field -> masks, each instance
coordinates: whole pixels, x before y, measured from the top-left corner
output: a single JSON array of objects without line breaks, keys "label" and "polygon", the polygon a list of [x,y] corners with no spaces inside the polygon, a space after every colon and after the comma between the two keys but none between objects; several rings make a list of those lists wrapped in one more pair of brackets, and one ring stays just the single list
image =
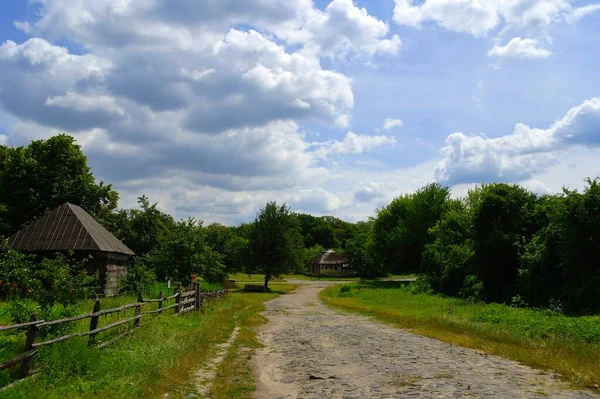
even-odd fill
[{"label": "field", "polygon": [[[193,373],[199,365],[211,358],[216,345],[227,340],[236,325],[242,327],[234,346],[257,344],[252,328],[263,321],[259,313],[263,308],[262,302],[294,288],[294,285],[273,283],[272,292],[255,294],[232,291],[225,299],[209,302],[201,312],[194,312],[181,317],[173,317],[170,313],[143,320],[143,326],[132,336],[121,340],[104,350],[89,349],[84,338],[77,338],[43,348],[37,357],[36,366],[42,371],[36,376],[26,380],[2,393],[2,397],[15,398],[43,397],[48,398],[77,398],[89,396],[117,398],[147,398],[161,396],[168,393],[171,398],[183,397],[195,391]],[[216,390],[224,393],[222,397],[236,397],[232,393],[252,391],[254,387],[246,357],[242,359],[227,359],[236,363],[233,369],[237,376],[235,380],[227,380],[220,376]],[[119,297],[113,305],[130,302],[131,298]]]},{"label": "field", "polygon": [[459,299],[423,294],[412,294],[407,285],[391,282],[378,281],[351,285],[350,291],[340,293],[340,286],[332,286],[321,293],[321,299],[330,306],[371,316],[399,327],[406,328],[416,333],[458,345],[474,348],[520,361],[528,365],[545,370],[554,370],[577,386],[584,386],[597,389],[600,382],[600,316],[568,317],[545,310],[512,308],[504,305],[472,303]]}]

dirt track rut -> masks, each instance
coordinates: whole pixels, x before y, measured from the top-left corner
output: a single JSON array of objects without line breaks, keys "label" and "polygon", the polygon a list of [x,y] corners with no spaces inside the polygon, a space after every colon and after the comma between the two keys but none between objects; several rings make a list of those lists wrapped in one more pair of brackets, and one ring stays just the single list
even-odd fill
[{"label": "dirt track rut", "polygon": [[318,292],[330,284],[322,282],[304,284],[293,292],[268,302],[265,316],[270,320],[258,334],[265,347],[257,351],[253,361],[258,387],[256,397],[261,399],[280,398],[541,398],[600,398],[589,391],[573,391],[556,378],[510,360],[469,349],[454,346],[385,325],[363,316],[348,314],[325,307],[318,299]]}]

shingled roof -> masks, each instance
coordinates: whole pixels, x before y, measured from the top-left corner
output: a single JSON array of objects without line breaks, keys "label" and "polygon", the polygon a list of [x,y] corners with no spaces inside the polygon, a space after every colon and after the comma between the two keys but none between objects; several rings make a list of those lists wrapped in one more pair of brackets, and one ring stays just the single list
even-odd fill
[{"label": "shingled roof", "polygon": [[336,253],[335,251],[330,249],[331,250],[324,251],[313,259],[313,263],[322,264],[343,264],[345,261],[344,257],[340,254]]},{"label": "shingled roof", "polygon": [[118,253],[129,255],[135,255],[132,251],[88,214],[85,210],[76,205],[66,203],[26,226],[10,237],[8,241],[9,248],[24,251],[64,251],[68,250],[81,251],[96,251]]}]

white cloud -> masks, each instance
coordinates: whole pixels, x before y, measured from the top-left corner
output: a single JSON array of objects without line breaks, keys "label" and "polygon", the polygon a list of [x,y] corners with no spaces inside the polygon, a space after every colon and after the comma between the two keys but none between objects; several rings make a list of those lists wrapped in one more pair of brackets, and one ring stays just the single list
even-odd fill
[{"label": "white cloud", "polygon": [[327,159],[335,155],[360,154],[377,148],[386,147],[393,147],[396,143],[396,138],[382,135],[373,135],[375,136],[357,134],[350,131],[346,135],[343,141],[333,140],[320,143],[313,143],[310,145],[317,148],[313,153],[316,159]]},{"label": "white cloud", "polygon": [[390,130],[396,127],[402,127],[403,125],[403,121],[399,119],[391,118],[386,118],[384,121],[382,128],[384,130]]},{"label": "white cloud", "polygon": [[591,4],[573,10],[569,17],[570,21],[576,21],[584,17],[585,16],[597,11],[600,10],[600,4]]},{"label": "white cloud", "polygon": [[8,142],[8,136],[4,135],[0,135],[0,145],[6,145]]},{"label": "white cloud", "polygon": [[388,54],[396,54],[401,46],[401,40],[396,34],[387,39],[389,28],[386,23],[370,16],[365,8],[359,8],[355,6],[352,0],[333,0],[322,13],[319,13],[306,24],[305,29],[309,38],[308,45],[317,47],[319,52],[330,57],[339,57],[343,58],[352,53],[362,54],[372,56],[377,53]]},{"label": "white cloud", "polygon": [[495,138],[476,136],[468,136],[462,133],[453,133],[446,138],[446,145],[442,150],[445,156],[435,167],[436,180],[452,185],[463,183],[475,183],[495,181],[519,181],[529,179],[533,174],[541,172],[558,161],[557,152],[573,146],[600,146],[600,96],[586,101],[580,105],[569,110],[565,116],[546,129],[532,128],[523,124],[517,124],[512,134]]},{"label": "white cloud", "polygon": [[49,106],[74,109],[75,110],[83,112],[93,111],[105,112],[109,114],[115,114],[120,116],[124,115],[124,111],[116,103],[115,98],[104,95],[86,95],[74,92],[67,92],[65,95],[52,97],[47,98],[44,105]]},{"label": "white cloud", "polygon": [[195,70],[190,71],[185,68],[181,68],[181,75],[184,77],[191,79],[195,81],[200,81],[207,78],[215,72],[215,69]]},{"label": "white cloud", "polygon": [[574,20],[570,16],[582,15],[597,10],[596,5],[587,5],[575,8],[570,0],[470,0],[426,0],[418,3],[414,0],[395,0],[394,19],[398,24],[416,27],[427,21],[434,22],[449,30],[468,33],[477,36],[482,36],[502,26],[505,30],[517,30],[535,28],[544,29],[557,22]]},{"label": "white cloud", "polygon": [[512,58],[539,59],[548,57],[553,54],[552,52],[540,46],[539,40],[535,39],[515,37],[509,41],[506,45],[502,46],[496,45],[488,52],[488,56],[492,56]]}]

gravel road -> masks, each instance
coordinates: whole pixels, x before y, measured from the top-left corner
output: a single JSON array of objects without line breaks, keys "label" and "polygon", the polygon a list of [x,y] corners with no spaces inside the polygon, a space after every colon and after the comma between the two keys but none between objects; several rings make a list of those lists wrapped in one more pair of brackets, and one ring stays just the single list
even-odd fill
[{"label": "gravel road", "polygon": [[572,391],[560,380],[514,361],[437,341],[385,325],[363,316],[349,314],[328,308],[319,302],[318,293],[331,282],[303,282],[302,286],[291,293],[267,302],[265,315],[269,321],[258,334],[265,347],[257,351],[252,361],[258,385],[256,397],[261,399],[280,398],[508,398],[600,398],[589,391]]}]

